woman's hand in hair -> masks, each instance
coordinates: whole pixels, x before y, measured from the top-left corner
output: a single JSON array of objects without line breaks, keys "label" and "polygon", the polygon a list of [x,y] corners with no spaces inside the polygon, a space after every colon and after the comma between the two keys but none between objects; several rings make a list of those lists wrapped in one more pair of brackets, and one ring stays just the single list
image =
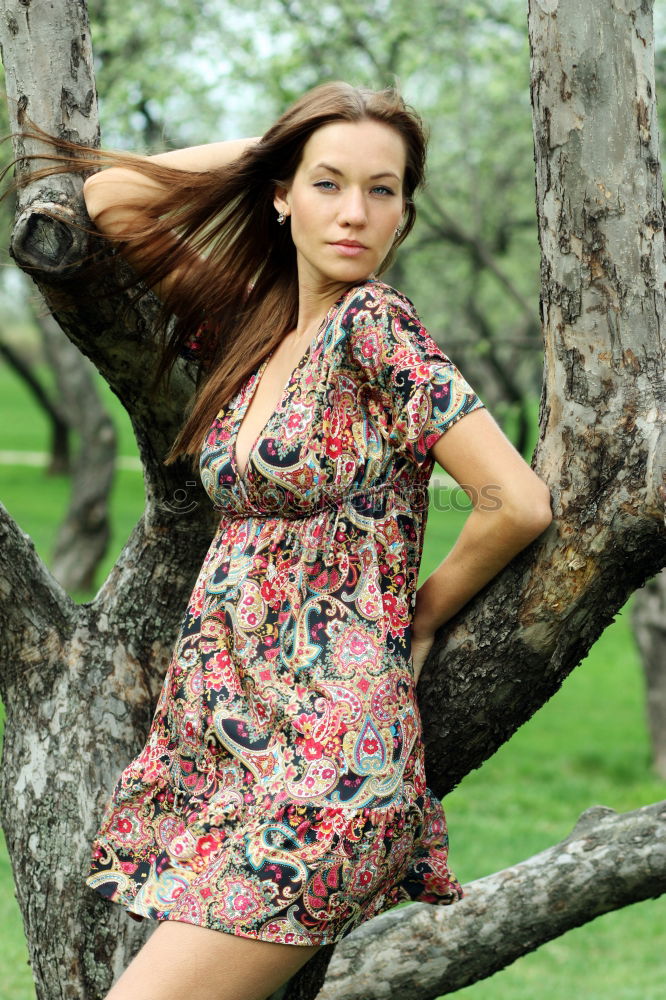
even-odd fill
[{"label": "woman's hand in hair", "polygon": [[[152,178],[126,167],[109,167],[87,178],[82,189],[88,214],[100,233],[112,240],[119,241],[130,238],[151,223],[150,204],[164,199],[165,188]],[[140,249],[134,250],[130,244],[121,247],[122,256],[141,274],[147,266],[147,259]],[[180,277],[180,268],[176,267],[152,287],[157,296],[163,297]],[[174,235],[173,245],[178,241]]]},{"label": "woman's hand in hair", "polygon": [[[122,208],[126,213],[125,224],[132,213],[136,214],[149,207],[152,201],[161,201],[168,189],[168,185],[141,171],[141,161],[178,170],[201,172],[224,167],[240,157],[247,148],[258,141],[257,137],[194,146],[143,157],[136,157],[137,169],[125,166],[108,168],[89,177],[84,184],[84,196],[88,212],[92,220],[96,222],[107,210]],[[106,221],[104,231],[117,228],[117,222]]]}]

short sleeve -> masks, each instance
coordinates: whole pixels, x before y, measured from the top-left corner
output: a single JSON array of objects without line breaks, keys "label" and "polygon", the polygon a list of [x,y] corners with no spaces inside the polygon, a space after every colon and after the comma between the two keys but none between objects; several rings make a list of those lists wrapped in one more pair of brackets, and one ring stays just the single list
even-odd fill
[{"label": "short sleeve", "polygon": [[389,445],[421,467],[430,459],[429,450],[446,431],[464,416],[485,405],[459,370],[439,347],[421,323],[411,301],[384,285],[385,292],[371,286],[370,291],[361,292],[352,305],[349,318],[349,349],[354,367],[362,370],[373,418]]}]

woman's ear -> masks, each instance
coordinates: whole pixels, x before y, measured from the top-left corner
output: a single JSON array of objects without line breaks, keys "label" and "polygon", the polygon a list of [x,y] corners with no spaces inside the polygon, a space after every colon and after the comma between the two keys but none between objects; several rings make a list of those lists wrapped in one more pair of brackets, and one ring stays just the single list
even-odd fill
[{"label": "woman's ear", "polygon": [[286,216],[290,215],[289,196],[289,192],[287,188],[278,185],[275,189],[273,204],[277,212]]}]

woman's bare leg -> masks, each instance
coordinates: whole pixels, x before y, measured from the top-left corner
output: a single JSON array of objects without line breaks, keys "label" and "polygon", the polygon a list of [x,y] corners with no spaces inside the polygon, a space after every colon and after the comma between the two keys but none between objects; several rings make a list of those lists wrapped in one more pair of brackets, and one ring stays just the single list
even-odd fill
[{"label": "woman's bare leg", "polygon": [[107,995],[106,1000],[264,1000],[284,983],[317,951],[319,946],[302,946],[277,944],[255,940],[175,921],[162,921]]}]

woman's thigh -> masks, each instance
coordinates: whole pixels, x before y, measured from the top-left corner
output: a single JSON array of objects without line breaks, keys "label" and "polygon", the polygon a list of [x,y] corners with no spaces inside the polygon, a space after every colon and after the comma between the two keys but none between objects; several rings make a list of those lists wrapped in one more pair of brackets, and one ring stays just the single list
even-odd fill
[{"label": "woman's thigh", "polygon": [[319,946],[282,945],[245,938],[176,921],[162,921],[107,995],[106,1000],[265,1000],[297,971],[317,951]]}]

